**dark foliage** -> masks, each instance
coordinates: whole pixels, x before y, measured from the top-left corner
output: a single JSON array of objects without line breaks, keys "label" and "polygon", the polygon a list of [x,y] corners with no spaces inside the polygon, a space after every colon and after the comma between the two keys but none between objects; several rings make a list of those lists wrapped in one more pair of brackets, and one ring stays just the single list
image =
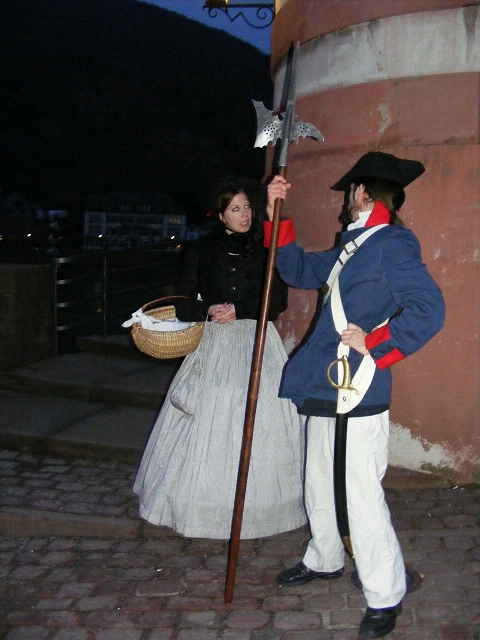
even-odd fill
[{"label": "dark foliage", "polygon": [[231,173],[262,177],[264,169],[264,150],[254,149],[255,116],[251,98],[271,104],[271,85],[267,56],[238,39],[163,9],[135,0],[2,0],[0,7],[0,42],[2,64],[0,68],[0,182],[3,198],[15,189],[45,206],[80,208],[85,195],[110,191],[161,191],[183,203],[192,221],[205,213],[209,183],[220,174]]}]

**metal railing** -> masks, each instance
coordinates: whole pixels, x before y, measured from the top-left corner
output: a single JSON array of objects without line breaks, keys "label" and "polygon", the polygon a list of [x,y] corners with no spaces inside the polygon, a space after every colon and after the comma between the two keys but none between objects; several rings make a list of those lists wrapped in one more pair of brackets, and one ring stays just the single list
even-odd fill
[{"label": "metal railing", "polygon": [[187,241],[180,242],[176,241],[132,249],[114,251],[92,252],[73,256],[52,259],[54,323],[54,354],[65,353],[77,350],[75,344],[78,337],[97,335],[105,336],[122,333],[121,324],[138,308],[154,299],[173,294],[181,265],[183,247]]}]

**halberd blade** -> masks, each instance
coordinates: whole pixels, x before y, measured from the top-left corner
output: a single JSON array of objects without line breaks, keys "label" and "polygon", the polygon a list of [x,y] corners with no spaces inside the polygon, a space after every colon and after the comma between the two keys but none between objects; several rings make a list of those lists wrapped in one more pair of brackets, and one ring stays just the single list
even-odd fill
[{"label": "halberd blade", "polygon": [[291,140],[295,140],[297,144],[300,137],[310,137],[316,139],[320,141],[324,141],[324,137],[318,129],[313,125],[299,120],[294,122],[294,128]]},{"label": "halberd blade", "polygon": [[282,123],[279,117],[271,112],[259,101],[252,100],[256,111],[257,121],[257,135],[254,147],[261,147],[266,146],[270,143],[275,144],[281,136],[282,128]]}]

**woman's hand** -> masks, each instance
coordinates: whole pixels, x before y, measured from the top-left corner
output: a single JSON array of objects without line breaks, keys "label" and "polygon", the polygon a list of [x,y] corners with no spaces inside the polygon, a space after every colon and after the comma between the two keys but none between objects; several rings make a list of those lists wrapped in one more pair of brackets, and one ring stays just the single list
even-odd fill
[{"label": "woman's hand", "polygon": [[235,307],[232,303],[223,303],[221,304],[211,305],[208,310],[208,315],[212,321],[220,324],[224,324],[236,320],[236,316]]},{"label": "woman's hand", "polygon": [[352,323],[348,323],[347,329],[343,330],[341,337],[341,340],[343,344],[352,348],[359,353],[363,355],[368,355],[369,351],[367,349],[365,345],[365,337],[367,334],[359,327]]},{"label": "woman's hand", "polygon": [[280,199],[285,200],[287,195],[288,190],[291,188],[291,184],[286,181],[286,179],[279,175],[276,175],[268,185],[267,188],[267,202],[266,211],[269,219],[271,222],[273,218],[274,208],[274,203],[277,198],[282,198]]}]

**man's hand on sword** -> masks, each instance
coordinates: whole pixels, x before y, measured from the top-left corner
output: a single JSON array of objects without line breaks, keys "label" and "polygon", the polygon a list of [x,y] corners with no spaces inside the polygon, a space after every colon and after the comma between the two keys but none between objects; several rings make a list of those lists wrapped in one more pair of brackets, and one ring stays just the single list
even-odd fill
[{"label": "man's hand on sword", "polygon": [[353,349],[359,353],[363,355],[368,355],[369,352],[365,345],[365,336],[367,335],[361,328],[356,325],[352,323],[348,323],[347,329],[343,330],[341,336],[341,340],[343,344]]}]

